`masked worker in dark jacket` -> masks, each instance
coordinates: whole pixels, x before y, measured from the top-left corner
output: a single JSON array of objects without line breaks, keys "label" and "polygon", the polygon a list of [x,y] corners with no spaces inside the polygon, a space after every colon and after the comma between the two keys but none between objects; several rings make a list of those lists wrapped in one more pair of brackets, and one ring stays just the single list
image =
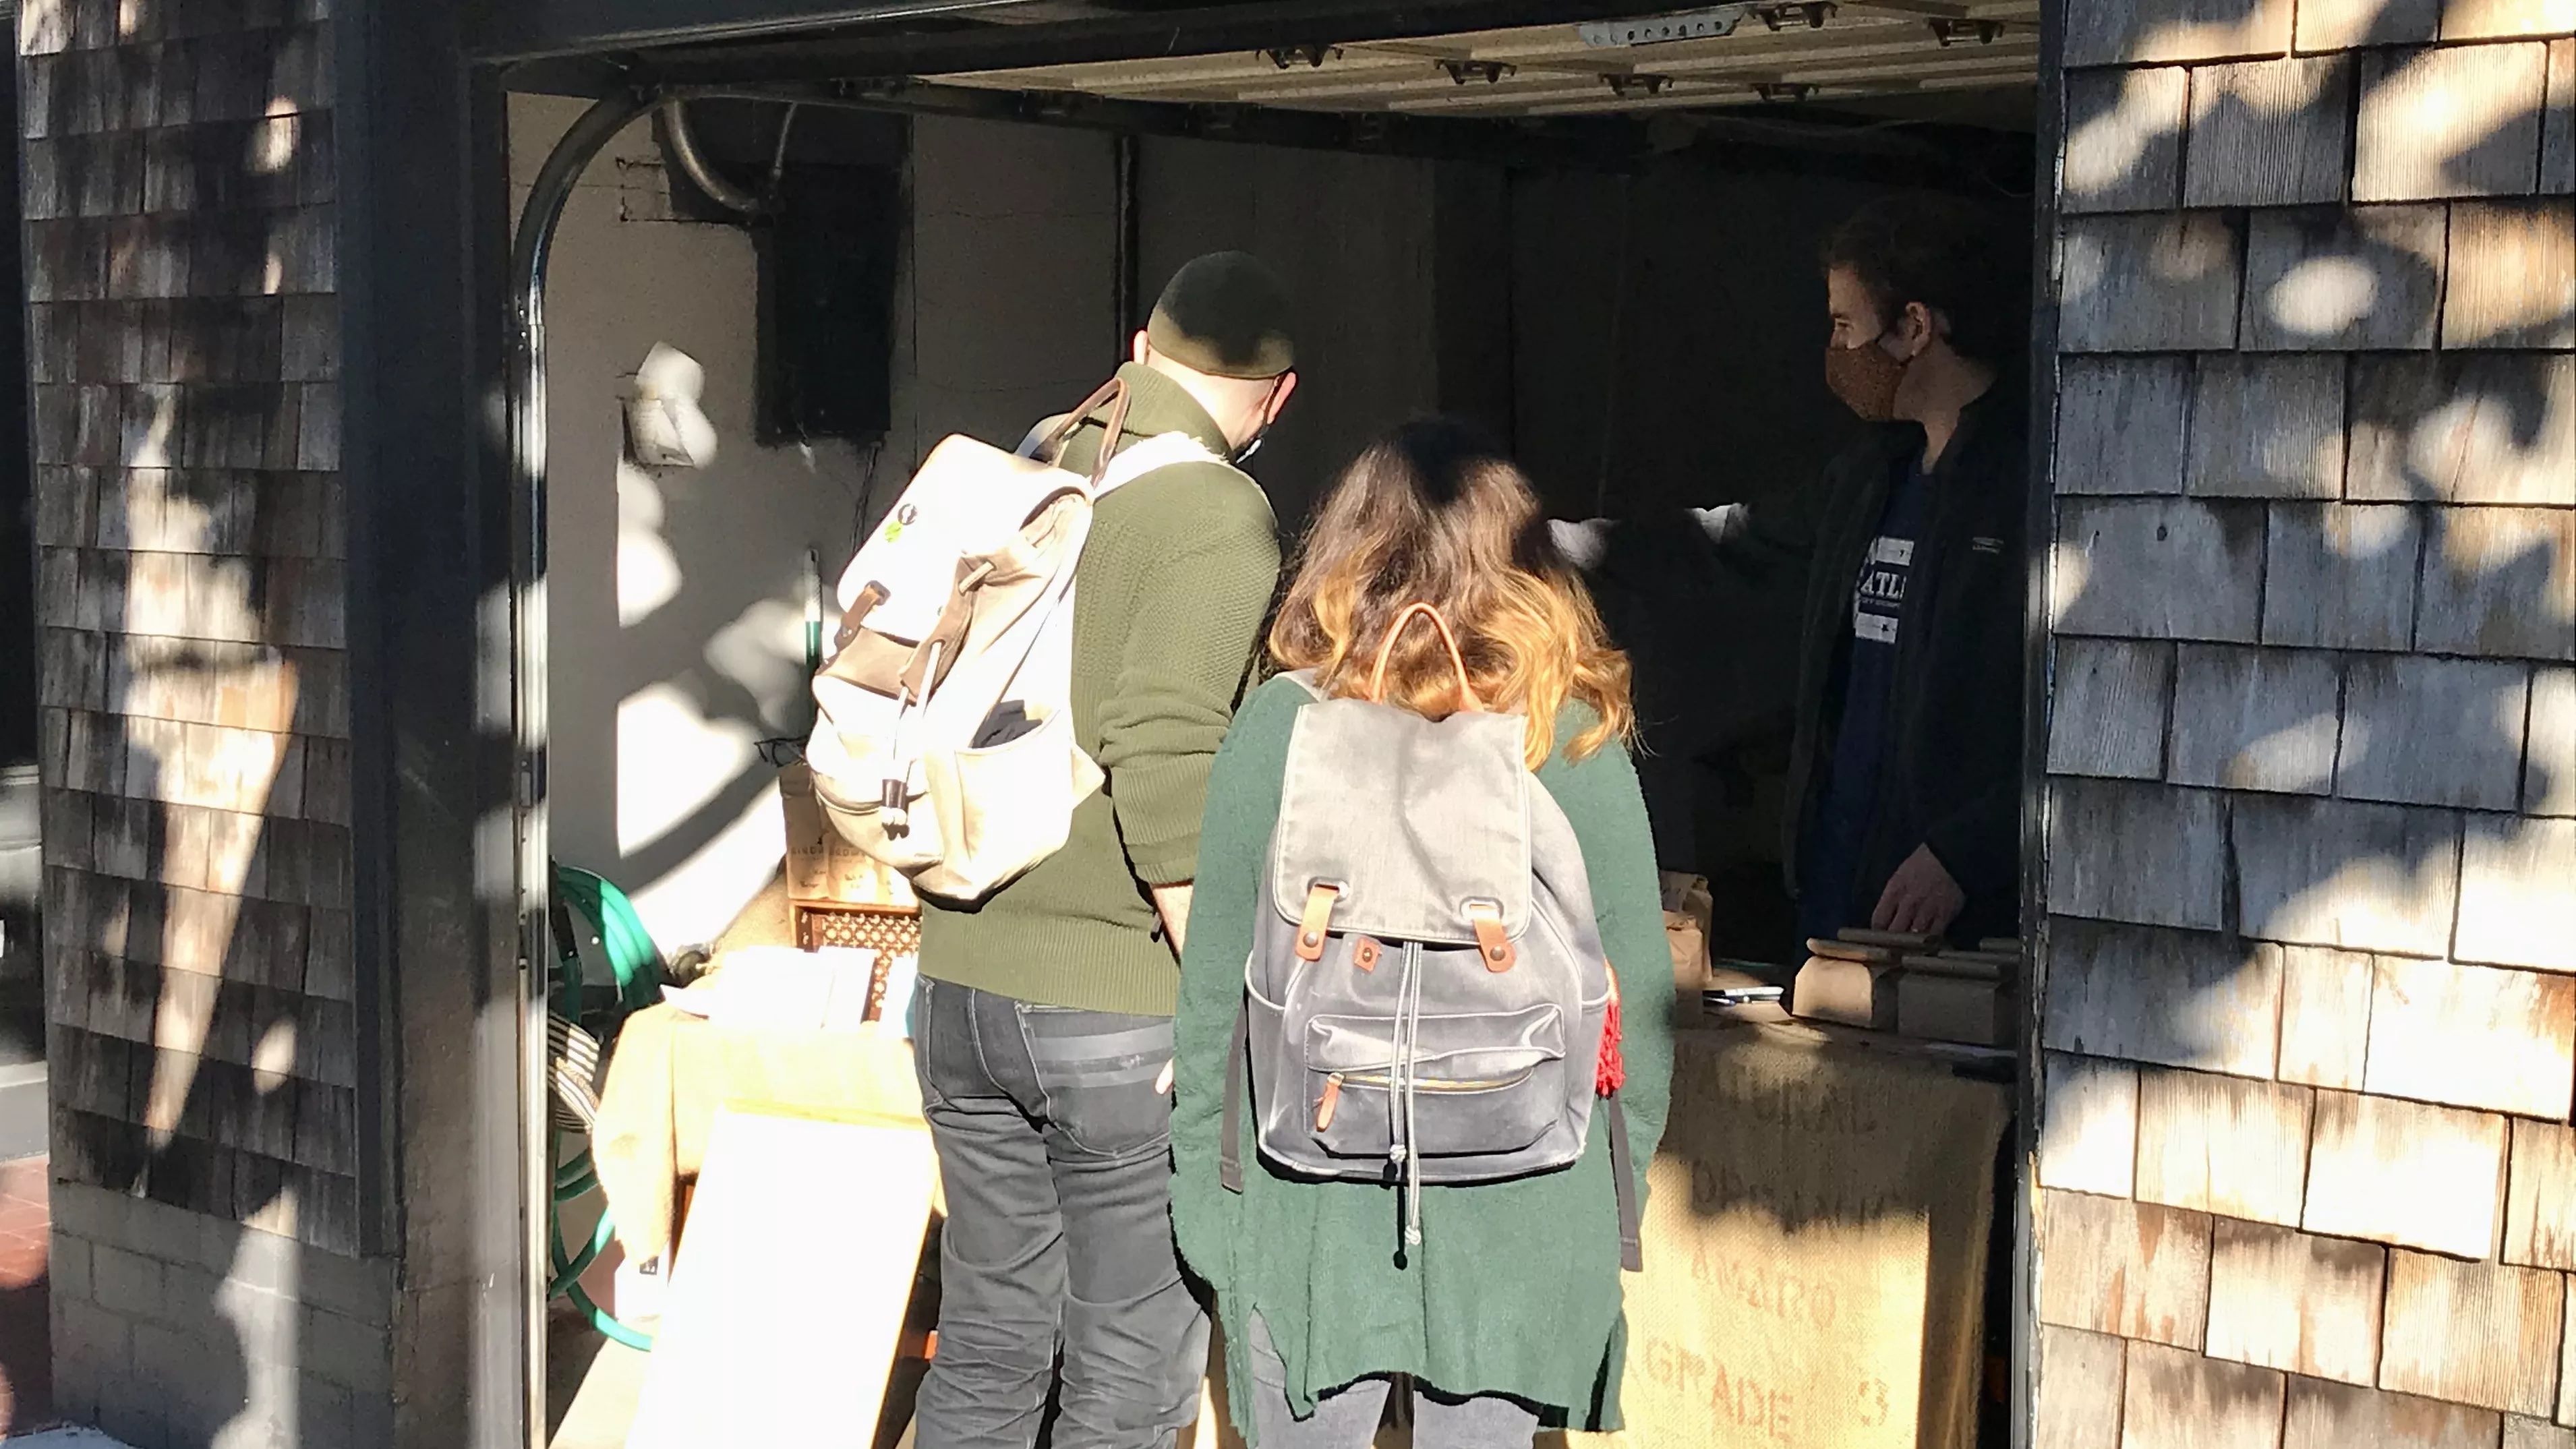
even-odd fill
[{"label": "masked worker in dark jacket", "polygon": [[1833,325],[1826,370],[1833,391],[1875,429],[1831,465],[1807,592],[1784,856],[1806,936],[1831,936],[1848,926],[1947,935],[1958,941],[2016,933],[2024,659],[2026,422],[2022,392],[2006,380],[2027,340],[2027,312],[2014,259],[2028,248],[1961,202],[1906,196],[1874,203],[1834,232],[1824,254]]}]

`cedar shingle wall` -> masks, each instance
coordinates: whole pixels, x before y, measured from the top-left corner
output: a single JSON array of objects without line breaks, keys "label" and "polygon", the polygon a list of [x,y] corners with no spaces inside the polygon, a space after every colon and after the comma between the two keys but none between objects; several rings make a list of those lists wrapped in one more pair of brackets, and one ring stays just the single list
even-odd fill
[{"label": "cedar shingle wall", "polygon": [[2040,1449],[2387,1444],[2487,1448],[2576,1444],[2569,1307],[2576,1295],[2576,661],[2576,0],[2073,0],[2069,14],[2054,578],[2045,1103],[2040,1170]]},{"label": "cedar shingle wall", "polygon": [[21,6],[22,116],[39,529],[43,810],[56,1176],[355,1252],[357,1113],[352,968],[343,483],[339,471],[331,36],[318,0],[58,0]]}]

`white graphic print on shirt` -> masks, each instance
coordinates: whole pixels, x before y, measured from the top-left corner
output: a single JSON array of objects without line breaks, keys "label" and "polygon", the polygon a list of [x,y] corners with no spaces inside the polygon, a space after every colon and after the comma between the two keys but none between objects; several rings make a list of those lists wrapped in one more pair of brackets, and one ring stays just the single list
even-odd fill
[{"label": "white graphic print on shirt", "polygon": [[1914,540],[1882,536],[1876,537],[1857,577],[1853,608],[1854,635],[1857,640],[1889,646],[1896,644],[1914,548]]}]

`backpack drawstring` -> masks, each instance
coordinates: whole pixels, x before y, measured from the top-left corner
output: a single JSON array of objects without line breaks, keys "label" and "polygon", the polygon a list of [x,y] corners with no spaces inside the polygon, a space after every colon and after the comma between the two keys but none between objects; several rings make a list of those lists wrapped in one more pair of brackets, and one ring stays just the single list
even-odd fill
[{"label": "backpack drawstring", "polygon": [[1417,1248],[1423,1240],[1421,1213],[1421,1156],[1415,1139],[1417,1128],[1418,1073],[1416,1060],[1422,991],[1422,949],[1419,943],[1407,943],[1404,950],[1404,970],[1399,986],[1392,1088],[1395,1093],[1390,1103],[1391,1161],[1403,1176],[1399,1189],[1405,1200],[1404,1243]]}]

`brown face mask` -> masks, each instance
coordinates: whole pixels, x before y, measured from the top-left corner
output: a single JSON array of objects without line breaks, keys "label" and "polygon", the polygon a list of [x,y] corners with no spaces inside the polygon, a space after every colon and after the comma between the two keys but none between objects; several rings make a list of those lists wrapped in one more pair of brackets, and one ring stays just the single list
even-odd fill
[{"label": "brown face mask", "polygon": [[1828,346],[1825,372],[1828,388],[1862,420],[1875,423],[1892,420],[1897,394],[1908,365],[1893,358],[1874,340],[1850,348]]}]

